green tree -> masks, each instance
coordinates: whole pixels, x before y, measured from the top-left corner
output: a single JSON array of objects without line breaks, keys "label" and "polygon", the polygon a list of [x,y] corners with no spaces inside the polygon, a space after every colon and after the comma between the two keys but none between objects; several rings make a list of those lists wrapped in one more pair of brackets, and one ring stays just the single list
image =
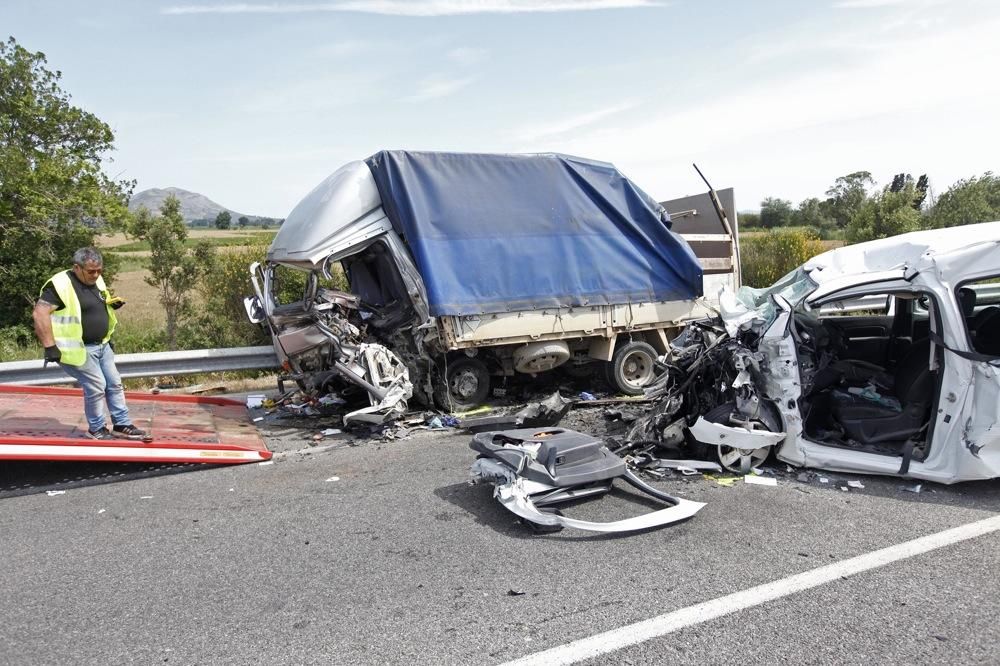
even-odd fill
[{"label": "green tree", "polygon": [[834,184],[826,193],[828,197],[825,203],[827,207],[827,212],[835,221],[838,228],[846,228],[851,219],[862,207],[868,199],[868,188],[874,186],[875,182],[869,171],[859,171],[837,178]]},{"label": "green tree", "polygon": [[901,189],[894,191],[891,185],[886,187],[878,194],[867,199],[851,218],[846,231],[846,237],[849,242],[858,242],[884,238],[911,231],[918,230],[921,226],[922,217],[920,212],[912,206],[918,195],[912,177]]},{"label": "green tree", "polygon": [[974,177],[956,182],[953,186],[940,196],[929,214],[929,227],[940,228],[983,222],[1000,220],[1000,178],[991,172],[986,172],[980,177]]},{"label": "green tree", "polygon": [[223,210],[216,216],[215,221],[215,225],[217,229],[224,230],[229,229],[231,225],[231,215],[227,210]]},{"label": "green tree", "polygon": [[31,307],[44,281],[60,268],[68,268],[74,250],[93,244],[96,234],[106,226],[120,226],[128,216],[127,201],[135,183],[109,179],[100,165],[113,149],[113,134],[109,126],[95,116],[73,105],[69,94],[60,87],[61,73],[49,70],[44,53],[27,51],[12,37],[0,44],[0,328],[29,323]]},{"label": "green tree", "polygon": [[768,197],[761,202],[760,223],[762,228],[771,229],[789,226],[791,222],[793,214],[792,202],[778,198]]},{"label": "green tree", "polygon": [[137,239],[148,242],[151,250],[149,270],[150,274],[144,281],[158,290],[160,302],[166,314],[166,338],[168,349],[177,350],[177,335],[179,322],[190,313],[190,292],[198,283],[200,278],[211,271],[215,257],[213,248],[205,241],[198,243],[192,251],[185,247],[188,231],[181,213],[179,200],[171,194],[163,203],[158,217],[152,215],[143,207],[133,217],[129,226],[129,233]]},{"label": "green tree", "polygon": [[896,192],[902,191],[908,185],[913,185],[914,197],[913,206],[915,210],[920,211],[926,198],[929,186],[929,181],[926,174],[921,175],[915,182],[911,174],[905,173],[899,173],[894,176],[890,188],[891,191]]},{"label": "green tree", "polygon": [[760,226],[760,213],[747,211],[738,213],[738,224],[741,229],[752,228],[756,228]]},{"label": "green tree", "polygon": [[249,223],[249,219],[245,216],[241,216],[238,220],[238,224],[241,229],[244,229]]},{"label": "green tree", "polygon": [[829,212],[828,206],[818,198],[809,198],[802,201],[794,212],[792,218],[792,225],[796,226],[807,227],[814,230],[822,237],[827,237],[836,227],[836,222]]}]

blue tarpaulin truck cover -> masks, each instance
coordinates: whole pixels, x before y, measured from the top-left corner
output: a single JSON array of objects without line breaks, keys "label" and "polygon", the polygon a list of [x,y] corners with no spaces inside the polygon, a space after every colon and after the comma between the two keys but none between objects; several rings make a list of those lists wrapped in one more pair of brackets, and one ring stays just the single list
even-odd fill
[{"label": "blue tarpaulin truck cover", "polygon": [[702,270],[695,255],[683,239],[671,231],[667,211],[609,164],[558,154],[482,154],[382,151],[367,159],[388,218],[407,243],[425,283],[431,315],[465,315],[561,307],[692,299],[702,295]]}]

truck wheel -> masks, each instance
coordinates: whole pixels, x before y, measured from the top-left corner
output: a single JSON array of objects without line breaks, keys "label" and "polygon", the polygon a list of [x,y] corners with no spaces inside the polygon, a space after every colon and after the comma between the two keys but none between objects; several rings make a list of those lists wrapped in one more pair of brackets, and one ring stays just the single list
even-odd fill
[{"label": "truck wheel", "polygon": [[470,409],[482,403],[488,395],[490,390],[490,374],[484,363],[477,358],[464,357],[448,364],[446,382],[435,385],[435,400],[439,407],[450,412],[463,411]]},{"label": "truck wheel", "polygon": [[647,343],[638,341],[632,341],[614,350],[613,358],[608,366],[608,380],[614,389],[627,395],[642,395],[644,387],[651,383],[655,376],[655,363],[657,355],[653,347]]}]

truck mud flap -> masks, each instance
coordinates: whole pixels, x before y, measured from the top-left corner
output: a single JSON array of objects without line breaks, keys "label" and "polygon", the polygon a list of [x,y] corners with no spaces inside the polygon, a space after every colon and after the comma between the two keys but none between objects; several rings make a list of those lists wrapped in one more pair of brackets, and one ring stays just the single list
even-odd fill
[{"label": "truck mud flap", "polygon": [[244,404],[238,401],[216,397],[161,395],[125,393],[133,423],[151,435],[144,441],[121,439],[110,441],[97,441],[86,438],[87,423],[84,417],[82,392],[78,389],[0,385],[0,460],[97,461],[231,464],[264,461],[272,457],[252,422]]}]

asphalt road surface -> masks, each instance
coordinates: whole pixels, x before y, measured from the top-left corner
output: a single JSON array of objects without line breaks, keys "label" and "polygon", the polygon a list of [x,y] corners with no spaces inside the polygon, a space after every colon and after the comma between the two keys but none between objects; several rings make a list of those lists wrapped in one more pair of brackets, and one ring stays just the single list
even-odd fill
[{"label": "asphalt road surface", "polygon": [[[857,572],[835,569],[831,580],[796,590],[791,584],[826,568],[892,546],[999,515],[1000,482],[923,486],[919,494],[904,490],[914,482],[832,474],[802,480],[774,464],[776,488],[738,483],[727,487],[700,477],[659,481],[656,487],[708,505],[687,523],[627,536],[597,536],[571,530],[536,537],[491,497],[491,486],[468,486],[469,435],[452,431],[416,431],[407,439],[382,443],[340,436],[313,443],[306,432],[273,430],[269,443],[278,454],[273,463],[231,467],[7,464],[0,475],[0,645],[0,663],[333,664],[501,664],[549,650],[542,663],[635,664],[773,663],[820,664],[902,663],[982,664],[1000,661],[1000,531],[944,540],[926,552],[906,553]],[[607,521],[649,508],[626,490],[567,510],[574,517]],[[593,636],[603,652],[588,659],[565,646]],[[649,638],[637,641],[637,623],[665,618]],[[865,488],[842,490],[847,479],[861,480]],[[751,588],[784,590],[767,599]]]}]

